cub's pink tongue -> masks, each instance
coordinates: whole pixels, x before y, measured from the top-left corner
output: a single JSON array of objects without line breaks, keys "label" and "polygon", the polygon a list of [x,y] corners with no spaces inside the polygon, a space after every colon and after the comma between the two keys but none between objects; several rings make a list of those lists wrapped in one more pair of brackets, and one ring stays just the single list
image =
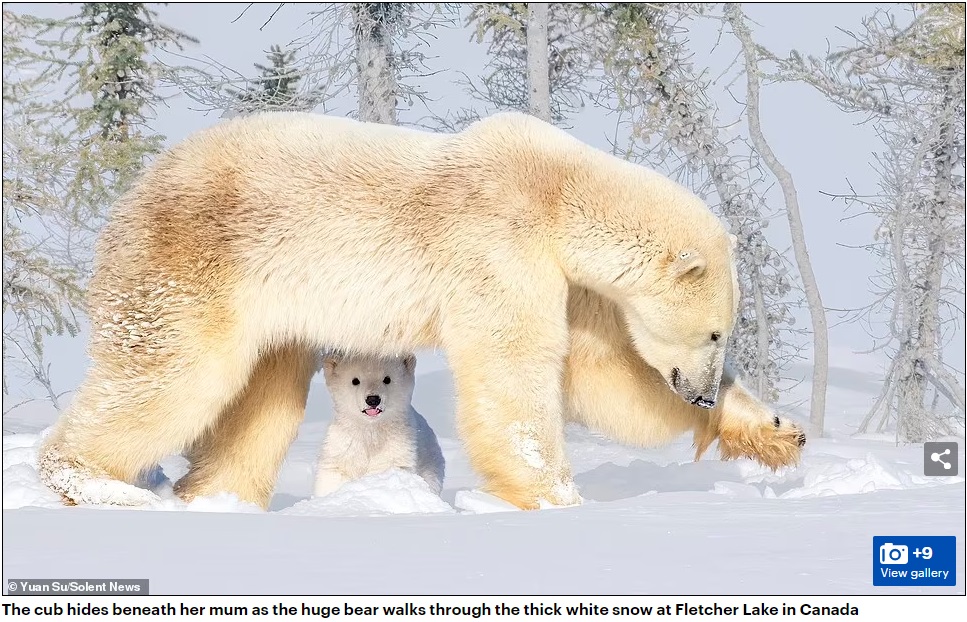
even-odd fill
[{"label": "cub's pink tongue", "polygon": [[377,408],[368,408],[363,412],[369,416],[374,417],[380,414],[381,410]]}]

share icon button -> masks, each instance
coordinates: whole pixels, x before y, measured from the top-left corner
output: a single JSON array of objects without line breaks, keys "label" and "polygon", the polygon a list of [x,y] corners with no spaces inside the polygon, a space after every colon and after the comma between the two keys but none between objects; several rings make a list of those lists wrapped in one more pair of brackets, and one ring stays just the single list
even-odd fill
[{"label": "share icon button", "polygon": [[955,442],[926,442],[924,445],[924,476],[954,476],[958,475],[958,444]]}]

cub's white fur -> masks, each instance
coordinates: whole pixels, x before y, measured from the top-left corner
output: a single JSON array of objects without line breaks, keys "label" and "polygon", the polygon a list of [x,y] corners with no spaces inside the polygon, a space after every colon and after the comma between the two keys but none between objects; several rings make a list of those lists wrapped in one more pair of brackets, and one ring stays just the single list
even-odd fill
[{"label": "cub's white fur", "polygon": [[318,463],[314,494],[318,497],[333,492],[346,482],[393,468],[400,468],[414,471],[424,479],[435,493],[441,493],[445,467],[445,462],[435,434],[426,421],[411,405],[415,379],[416,358],[412,355],[391,358],[359,356],[345,357],[330,355],[323,362],[326,381],[334,402],[334,418],[325,438]]}]

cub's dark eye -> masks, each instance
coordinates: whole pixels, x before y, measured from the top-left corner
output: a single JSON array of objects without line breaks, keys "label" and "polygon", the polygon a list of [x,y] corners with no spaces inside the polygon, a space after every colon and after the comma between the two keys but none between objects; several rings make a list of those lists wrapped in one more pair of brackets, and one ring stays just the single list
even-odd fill
[{"label": "cub's dark eye", "polygon": [[383,380],[383,383],[387,385],[391,383],[391,379],[389,376],[385,376]]},{"label": "cub's dark eye", "polygon": [[719,340],[721,336],[719,332],[713,332],[711,335],[711,340],[714,342]]},{"label": "cub's dark eye", "polygon": [[352,380],[352,384],[354,385],[358,385],[360,384],[360,380],[357,378],[353,378]]}]

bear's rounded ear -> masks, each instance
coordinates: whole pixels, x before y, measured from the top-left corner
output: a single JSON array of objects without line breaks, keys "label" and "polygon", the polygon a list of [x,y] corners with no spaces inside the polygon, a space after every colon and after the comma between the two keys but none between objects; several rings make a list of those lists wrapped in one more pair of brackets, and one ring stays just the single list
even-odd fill
[{"label": "bear's rounded ear", "polygon": [[414,374],[417,361],[415,354],[409,354],[404,357],[403,362],[404,367],[409,374]]},{"label": "bear's rounded ear", "polygon": [[736,235],[731,233],[728,234],[728,235],[730,243],[731,249],[734,250],[737,248],[738,239]]},{"label": "bear's rounded ear", "polygon": [[675,257],[671,264],[670,268],[673,278],[681,278],[687,275],[694,277],[702,274],[707,266],[706,261],[703,255],[694,249],[686,249],[679,252]]},{"label": "bear's rounded ear", "polygon": [[339,362],[339,357],[334,354],[326,355],[323,361],[323,368],[325,374],[330,375],[334,372]]}]

